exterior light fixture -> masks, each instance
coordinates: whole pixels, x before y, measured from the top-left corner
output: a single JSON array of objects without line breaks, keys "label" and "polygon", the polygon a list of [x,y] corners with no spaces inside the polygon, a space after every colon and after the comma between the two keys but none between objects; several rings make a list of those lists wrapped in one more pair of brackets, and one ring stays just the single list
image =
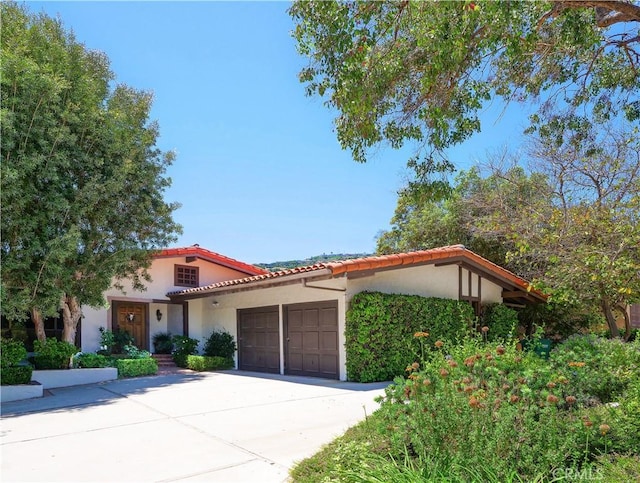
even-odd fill
[{"label": "exterior light fixture", "polygon": [[160,309],[157,309],[156,312],[156,317],[158,322],[160,322],[162,318],[163,315]]}]

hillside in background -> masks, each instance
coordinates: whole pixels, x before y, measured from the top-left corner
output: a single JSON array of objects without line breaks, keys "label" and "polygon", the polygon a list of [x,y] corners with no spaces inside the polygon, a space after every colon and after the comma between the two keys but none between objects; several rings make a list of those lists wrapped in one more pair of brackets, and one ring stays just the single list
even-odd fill
[{"label": "hillside in background", "polygon": [[315,256],[300,260],[279,261],[270,263],[259,263],[254,265],[264,268],[270,271],[276,271],[304,266],[315,265],[313,264],[326,262],[371,256],[373,254],[363,253],[340,253],[336,254],[333,253],[329,254],[324,254]]}]

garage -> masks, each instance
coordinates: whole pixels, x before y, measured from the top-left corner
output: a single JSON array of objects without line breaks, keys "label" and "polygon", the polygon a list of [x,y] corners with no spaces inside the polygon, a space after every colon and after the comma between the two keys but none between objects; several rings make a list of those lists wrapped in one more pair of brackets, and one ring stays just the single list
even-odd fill
[{"label": "garage", "polygon": [[246,309],[241,309],[237,311],[238,335],[238,366],[241,370],[274,373],[280,373],[279,312],[279,306],[271,306]]},{"label": "garage", "polygon": [[285,305],[283,310],[284,316],[285,350],[285,374],[339,379],[338,311],[338,300]]}]

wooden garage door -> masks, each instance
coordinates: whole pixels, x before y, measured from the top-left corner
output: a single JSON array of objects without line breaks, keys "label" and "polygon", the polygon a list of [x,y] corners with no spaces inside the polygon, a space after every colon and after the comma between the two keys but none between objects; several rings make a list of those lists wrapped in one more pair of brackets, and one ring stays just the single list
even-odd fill
[{"label": "wooden garage door", "polygon": [[238,310],[238,369],[262,372],[280,373],[279,306],[264,307]]},{"label": "wooden garage door", "polygon": [[288,305],[284,307],[285,350],[285,373],[295,375],[301,375],[337,379],[339,378],[338,327],[338,301],[325,301],[311,303]]}]

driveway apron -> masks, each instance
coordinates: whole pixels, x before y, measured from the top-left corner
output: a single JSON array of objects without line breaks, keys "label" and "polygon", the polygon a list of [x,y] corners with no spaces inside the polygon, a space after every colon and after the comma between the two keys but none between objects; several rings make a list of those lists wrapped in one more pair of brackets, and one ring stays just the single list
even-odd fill
[{"label": "driveway apron", "polygon": [[0,429],[1,459],[0,477],[3,482],[35,481],[46,482],[163,482],[186,481],[240,482],[284,482],[288,480],[288,471],[296,462],[309,456],[377,408],[376,397],[382,394],[387,383],[361,384],[302,377],[271,375],[238,371],[211,373],[184,372],[67,388],[52,389],[42,398],[2,404],[2,424]]}]

